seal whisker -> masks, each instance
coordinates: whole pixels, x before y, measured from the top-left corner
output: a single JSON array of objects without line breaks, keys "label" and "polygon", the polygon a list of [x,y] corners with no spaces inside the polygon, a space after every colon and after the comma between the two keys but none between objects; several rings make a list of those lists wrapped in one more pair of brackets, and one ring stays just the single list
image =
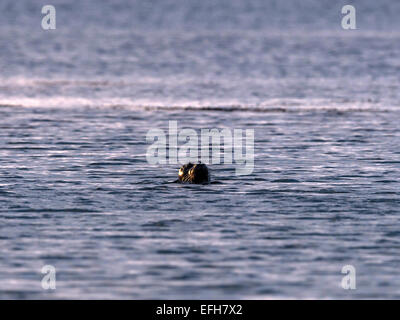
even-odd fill
[{"label": "seal whisker", "polygon": [[179,169],[178,178],[179,182],[184,183],[191,183],[198,184],[209,183],[210,181],[210,176],[209,172],[208,167],[200,162],[197,164],[193,164],[189,162],[189,163],[184,165]]}]

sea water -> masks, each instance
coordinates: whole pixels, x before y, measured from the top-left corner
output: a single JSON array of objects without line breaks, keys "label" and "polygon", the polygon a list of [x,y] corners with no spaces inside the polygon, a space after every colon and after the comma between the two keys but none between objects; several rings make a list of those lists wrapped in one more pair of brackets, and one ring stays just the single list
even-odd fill
[{"label": "sea water", "polygon": [[[110,2],[53,0],[57,16],[56,30],[42,30],[42,1],[2,1],[0,5],[0,214],[0,298],[42,299],[55,298],[167,299],[198,298],[220,299],[319,298],[400,298],[399,256],[400,244],[399,212],[400,200],[400,107],[399,80],[400,60],[399,3],[395,1],[356,1],[357,30],[342,30],[341,23],[343,1],[173,1],[114,1]],[[169,121],[176,121],[181,129],[254,129],[254,171],[246,176],[235,175],[236,164],[210,164],[213,185],[184,185],[169,183],[177,178],[179,164],[150,164],[146,159],[149,144],[145,138],[150,129],[168,130]],[[55,266],[57,289],[43,290],[41,268],[46,265]],[[343,290],[341,269],[348,264],[356,269],[356,290]]]}]

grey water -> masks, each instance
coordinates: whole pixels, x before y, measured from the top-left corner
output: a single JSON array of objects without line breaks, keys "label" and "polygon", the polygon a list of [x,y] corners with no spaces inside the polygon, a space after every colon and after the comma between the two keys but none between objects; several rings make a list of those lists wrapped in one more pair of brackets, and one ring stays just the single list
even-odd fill
[{"label": "grey water", "polygon": [[[346,1],[171,1],[51,1],[57,11],[57,30],[41,30],[41,1],[1,1],[0,6],[0,263],[0,299],[17,299],[377,299],[400,298],[400,229],[398,225],[400,198],[400,96],[399,92],[400,4],[396,1],[352,1],[357,10],[357,30],[342,30],[340,9]],[[251,175],[236,176],[236,164],[211,164],[212,180],[219,183],[207,185],[185,185],[169,183],[177,178],[178,164],[152,165],[146,160],[148,130],[158,128],[167,131],[169,121],[177,120],[179,129],[226,128],[254,129],[255,167]],[[56,267],[56,290],[43,290],[41,268],[47,264]],[[341,269],[347,264],[356,267],[356,290],[343,290]]]}]

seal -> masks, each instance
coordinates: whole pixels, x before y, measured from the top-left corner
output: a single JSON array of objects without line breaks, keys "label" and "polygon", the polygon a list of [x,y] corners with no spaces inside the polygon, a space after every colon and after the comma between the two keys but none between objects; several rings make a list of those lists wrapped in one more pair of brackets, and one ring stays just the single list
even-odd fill
[{"label": "seal", "polygon": [[178,182],[185,183],[201,184],[210,182],[210,177],[208,167],[200,162],[198,164],[194,164],[190,163],[183,165],[180,169],[178,175],[179,175],[178,180]]}]

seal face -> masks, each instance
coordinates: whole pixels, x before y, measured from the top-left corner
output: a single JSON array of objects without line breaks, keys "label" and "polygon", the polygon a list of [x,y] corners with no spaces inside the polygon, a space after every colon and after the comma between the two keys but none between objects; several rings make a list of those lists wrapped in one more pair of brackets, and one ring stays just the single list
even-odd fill
[{"label": "seal face", "polygon": [[206,165],[201,163],[195,164],[189,163],[182,166],[179,171],[179,182],[185,182],[199,184],[204,183],[208,183],[210,180],[209,171]]}]

